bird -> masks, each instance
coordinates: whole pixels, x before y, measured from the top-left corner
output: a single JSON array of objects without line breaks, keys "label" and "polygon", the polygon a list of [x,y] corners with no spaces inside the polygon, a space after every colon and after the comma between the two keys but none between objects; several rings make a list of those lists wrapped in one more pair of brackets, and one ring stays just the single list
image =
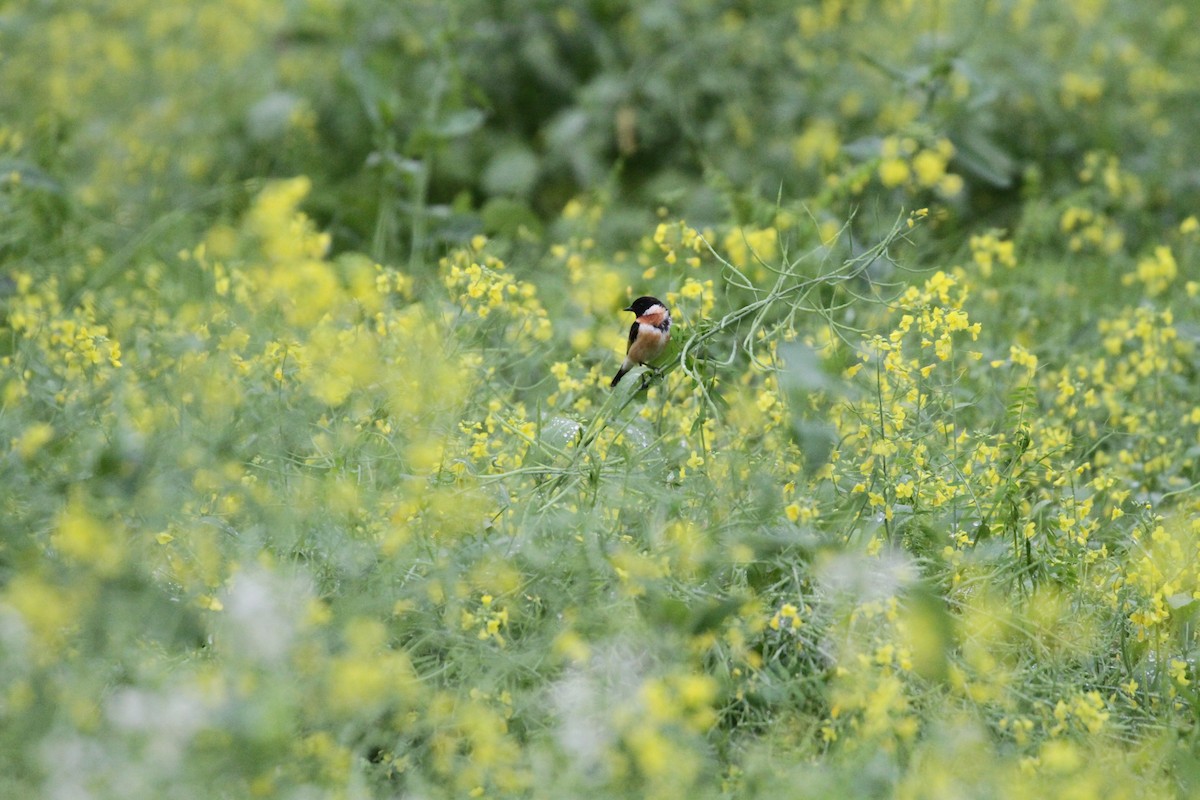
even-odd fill
[{"label": "bird", "polygon": [[633,301],[631,305],[623,310],[633,312],[636,316],[629,333],[626,355],[620,368],[612,380],[610,387],[615,387],[624,375],[634,367],[652,361],[662,354],[670,338],[671,318],[670,312],[665,303],[652,296],[642,296]]}]

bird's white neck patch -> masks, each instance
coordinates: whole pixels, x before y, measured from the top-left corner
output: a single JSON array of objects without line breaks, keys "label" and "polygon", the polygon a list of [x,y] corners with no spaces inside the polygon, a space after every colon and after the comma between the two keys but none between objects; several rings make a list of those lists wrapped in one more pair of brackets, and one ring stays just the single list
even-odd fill
[{"label": "bird's white neck patch", "polygon": [[638,317],[637,322],[656,327],[663,327],[665,323],[669,324],[669,314],[666,308],[659,304],[655,304],[649,308],[646,312]]}]

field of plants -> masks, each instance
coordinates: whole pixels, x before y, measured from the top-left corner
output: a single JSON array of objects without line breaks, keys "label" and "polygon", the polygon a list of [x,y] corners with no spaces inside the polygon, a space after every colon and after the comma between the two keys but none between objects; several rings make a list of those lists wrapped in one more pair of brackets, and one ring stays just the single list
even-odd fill
[{"label": "field of plants", "polygon": [[[187,3],[48,0],[0,5],[0,797],[66,800],[237,798],[1184,798],[1200,796],[1200,370],[1200,6],[1123,0],[649,0],[209,0]],[[639,294],[663,298],[675,318],[669,351],[610,390]]]}]

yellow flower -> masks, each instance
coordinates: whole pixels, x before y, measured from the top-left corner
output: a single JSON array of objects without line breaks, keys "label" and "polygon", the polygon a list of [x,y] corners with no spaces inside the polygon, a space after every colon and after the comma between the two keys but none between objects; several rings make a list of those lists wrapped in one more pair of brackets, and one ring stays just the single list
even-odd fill
[{"label": "yellow flower", "polygon": [[1090,104],[1097,102],[1102,96],[1105,86],[1104,79],[1094,75],[1084,75],[1074,72],[1065,72],[1060,81],[1060,97],[1064,106],[1068,108],[1074,108],[1081,103]]},{"label": "yellow flower", "polygon": [[922,150],[913,158],[912,169],[919,185],[925,188],[932,188],[938,185],[946,173],[947,159],[940,153],[933,150]]},{"label": "yellow flower", "polygon": [[899,158],[886,158],[880,163],[878,172],[881,183],[886,187],[893,188],[904,184],[909,180],[911,173],[908,163]]},{"label": "yellow flower", "polygon": [[51,537],[51,544],[65,556],[78,563],[88,565],[103,574],[111,574],[117,571],[125,554],[122,529],[116,522],[103,523],[95,519],[88,511],[82,495],[72,499],[58,518],[57,529]]},{"label": "yellow flower", "polygon": [[1188,686],[1191,682],[1187,676],[1188,666],[1187,661],[1172,658],[1169,663],[1169,673],[1173,681],[1180,686]]},{"label": "yellow flower", "polygon": [[54,433],[53,427],[45,423],[35,423],[25,430],[20,437],[13,440],[12,446],[22,460],[28,460],[46,444],[53,439]]},{"label": "yellow flower", "polygon": [[1142,259],[1138,262],[1134,274],[1125,276],[1125,283],[1130,285],[1135,279],[1145,286],[1147,294],[1152,297],[1162,293],[1174,282],[1178,272],[1177,264],[1171,249],[1166,246],[1157,246],[1154,251],[1153,255]]},{"label": "yellow flower", "polygon": [[804,623],[800,617],[800,610],[796,605],[789,603],[784,603],[772,617],[768,624],[769,628],[776,631],[783,630],[794,632]]},{"label": "yellow flower", "polygon": [[801,135],[794,140],[792,148],[795,160],[802,166],[808,167],[832,163],[841,150],[841,141],[834,122],[825,118],[818,118],[810,123]]},{"label": "yellow flower", "polygon": [[700,298],[704,292],[704,286],[699,282],[689,277],[685,281],[679,293],[682,298],[690,300]]}]

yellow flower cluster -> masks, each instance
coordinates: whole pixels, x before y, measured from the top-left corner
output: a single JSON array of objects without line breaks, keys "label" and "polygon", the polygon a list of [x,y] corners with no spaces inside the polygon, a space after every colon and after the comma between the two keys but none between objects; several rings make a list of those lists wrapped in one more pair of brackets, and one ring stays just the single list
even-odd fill
[{"label": "yellow flower cluster", "polygon": [[480,319],[488,319],[494,315],[505,326],[506,338],[512,341],[528,337],[540,342],[548,341],[552,334],[550,321],[537,296],[537,289],[534,284],[516,279],[507,269],[503,261],[485,252],[486,239],[479,237],[467,248],[457,249],[441,260],[439,266],[443,282],[454,300],[463,311]]},{"label": "yellow flower cluster", "polygon": [[827,118],[818,118],[807,123],[801,134],[792,143],[794,159],[802,166],[808,167],[819,166],[827,166],[833,163],[841,151],[842,143],[835,122]]},{"label": "yellow flower cluster", "polygon": [[712,705],[717,695],[718,685],[711,676],[700,674],[672,674],[657,678],[647,678],[639,687],[635,702],[617,712],[618,728],[629,753],[629,764],[656,795],[664,796],[684,791],[701,777],[701,763],[688,743],[690,739],[707,731],[716,720]]},{"label": "yellow flower cluster", "polygon": [[1149,640],[1160,648],[1170,646],[1172,633],[1171,621],[1176,612],[1184,610],[1200,597],[1200,571],[1196,568],[1200,529],[1196,524],[1173,518],[1169,520],[1152,519],[1145,527],[1135,530],[1132,536],[1138,555],[1133,558],[1123,576],[1123,581],[1135,592],[1128,597],[1127,609],[1139,640]]},{"label": "yellow flower cluster", "polygon": [[1092,250],[1108,254],[1116,254],[1124,246],[1125,238],[1119,226],[1106,214],[1091,209],[1072,206],[1067,208],[1061,215],[1060,228],[1064,234],[1069,234],[1068,245],[1071,250],[1076,252]]},{"label": "yellow flower cluster", "polygon": [[791,603],[783,603],[770,619],[768,626],[771,630],[788,632],[795,634],[804,623],[801,614],[801,608]]},{"label": "yellow flower cluster", "polygon": [[[872,388],[870,401],[839,418],[845,443],[837,461],[844,462],[846,449],[856,452],[851,491],[864,494],[872,507],[880,509],[890,527],[898,500],[911,507],[939,507],[966,491],[950,473],[944,473],[929,460],[930,444],[924,437],[934,435],[967,445],[968,434],[937,422],[931,430],[929,416],[939,405],[941,381],[953,381],[956,372],[966,366],[959,363],[957,340],[979,338],[980,323],[972,323],[963,307],[967,294],[954,277],[940,271],[928,279],[923,287],[910,287],[900,299],[901,316],[889,336],[874,336],[865,342],[857,364],[847,370],[850,376],[860,375]],[[982,465],[991,461],[986,448],[970,457]],[[982,355],[967,350],[965,362],[977,361]],[[974,468],[964,463],[961,474],[972,474]]]},{"label": "yellow flower cluster", "polygon": [[485,594],[480,597],[478,607],[475,611],[470,611],[464,608],[461,613],[461,626],[463,630],[475,630],[478,639],[482,641],[492,641],[502,648],[506,643],[503,632],[507,627],[509,620],[509,611],[498,603],[493,595]]},{"label": "yellow flower cluster", "polygon": [[962,177],[946,170],[955,153],[954,145],[947,139],[939,138],[930,147],[921,147],[914,138],[892,136],[884,139],[877,171],[880,183],[887,188],[904,187],[911,191],[924,190],[935,190],[944,197],[954,197],[962,191],[964,184]]},{"label": "yellow flower cluster", "polygon": [[[703,234],[681,220],[671,224],[664,222],[658,224],[652,237],[653,242],[657,247],[664,261],[669,265],[677,264],[679,250],[692,253],[685,258],[686,265],[693,268],[701,267],[702,257],[707,251],[707,242],[711,240],[713,233],[709,231]],[[653,266],[643,274],[643,278],[649,280],[656,276]]]},{"label": "yellow flower cluster", "polygon": [[774,267],[780,253],[779,234],[775,227],[757,228],[731,229],[722,240],[723,249],[729,262],[740,270],[749,271],[756,279],[765,276],[767,268]]},{"label": "yellow flower cluster", "polygon": [[1174,282],[1178,274],[1178,266],[1170,247],[1160,245],[1154,249],[1153,254],[1139,260],[1133,273],[1123,276],[1123,283],[1130,286],[1139,281],[1143,286],[1147,296],[1152,297],[1162,294],[1169,289]]},{"label": "yellow flower cluster", "polygon": [[973,261],[985,278],[991,278],[994,264],[999,264],[1007,268],[1014,268],[1017,263],[1014,253],[1014,245],[1012,241],[1003,239],[995,231],[984,234],[970,236],[969,243]]},{"label": "yellow flower cluster", "polygon": [[1103,78],[1096,75],[1088,75],[1075,72],[1066,72],[1061,76],[1059,96],[1064,107],[1068,109],[1073,109],[1081,105],[1092,105],[1101,100],[1105,88]]},{"label": "yellow flower cluster", "polygon": [[[98,321],[94,297],[87,293],[74,309],[65,309],[58,298],[60,292],[58,282],[53,278],[37,285],[29,274],[17,272],[14,276],[15,292],[8,308],[8,326],[14,334],[34,345],[45,355],[44,364],[50,370],[49,381],[37,381],[44,391],[49,390],[55,403],[62,404],[88,396],[89,387],[104,387],[123,365],[121,345],[111,333],[110,325]],[[10,379],[3,384],[5,402],[12,403],[30,395],[33,375],[7,355],[0,357],[0,365],[11,368]]]}]

